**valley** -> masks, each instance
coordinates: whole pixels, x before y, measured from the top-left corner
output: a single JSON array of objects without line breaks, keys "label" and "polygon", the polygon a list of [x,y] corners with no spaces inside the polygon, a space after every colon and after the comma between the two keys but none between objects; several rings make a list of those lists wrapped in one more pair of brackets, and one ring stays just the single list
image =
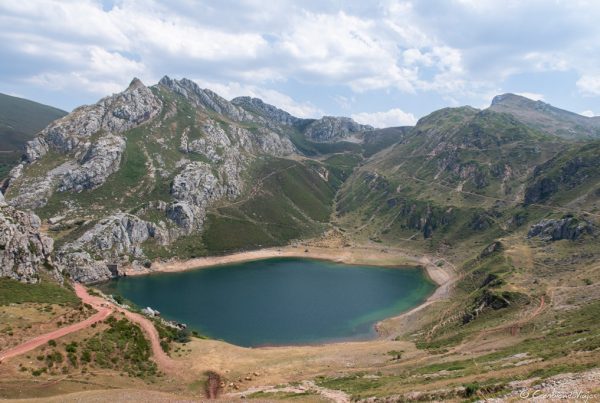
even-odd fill
[{"label": "valley", "polygon": [[[7,291],[0,307],[1,351],[43,334],[58,335],[29,351],[4,359],[0,365],[0,398],[76,399],[111,395],[172,399],[198,399],[217,393],[225,399],[293,399],[299,401],[350,401],[499,399],[562,382],[580,382],[591,393],[598,393],[600,268],[600,145],[596,120],[510,94],[496,97],[488,109],[444,108],[420,119],[414,127],[377,129],[343,118],[301,119],[255,98],[241,97],[228,101],[189,80],[165,77],[149,88],[136,79],[122,92],[80,108],[50,124],[28,143],[24,160],[10,170],[1,206],[0,261]],[[254,348],[242,347],[173,327],[159,319],[142,317],[120,294],[102,299],[94,284],[122,275],[135,276],[275,258],[319,259],[365,266],[420,266],[439,287],[423,304],[377,323],[378,337],[372,340]],[[72,283],[96,302],[78,301]],[[82,323],[73,333],[58,330]],[[184,369],[173,376],[172,368]]]}]

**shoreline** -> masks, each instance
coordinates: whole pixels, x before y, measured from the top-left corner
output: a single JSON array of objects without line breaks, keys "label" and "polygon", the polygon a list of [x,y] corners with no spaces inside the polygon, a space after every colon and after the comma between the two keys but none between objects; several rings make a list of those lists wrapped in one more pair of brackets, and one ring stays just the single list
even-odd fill
[{"label": "shoreline", "polygon": [[454,278],[454,272],[447,266],[451,265],[444,259],[436,259],[445,261],[444,267],[437,267],[429,256],[410,255],[395,249],[387,248],[376,250],[370,247],[341,248],[284,246],[284,247],[265,248],[251,251],[238,252],[226,255],[201,257],[185,260],[174,259],[162,262],[153,262],[152,267],[148,269],[144,268],[134,268],[130,266],[124,267],[123,273],[127,276],[133,276],[148,275],[156,273],[173,273],[200,269],[237,263],[242,263],[272,258],[304,258],[327,261],[352,265],[363,265],[400,268],[404,267],[419,267],[423,269],[427,277],[437,286],[436,290]]},{"label": "shoreline", "polygon": [[[422,269],[425,275],[437,288],[421,303],[409,310],[398,315],[383,319],[373,324],[377,335],[376,339],[383,339],[390,336],[389,332],[384,329],[386,323],[406,318],[422,310],[435,302],[448,298],[453,284],[457,279],[457,275],[454,265],[443,258],[436,258],[426,255],[411,255],[400,249],[365,246],[360,246],[344,248],[300,245],[289,245],[282,247],[275,247],[235,253],[227,255],[203,257],[185,260],[172,260],[161,262],[154,262],[150,269],[142,268],[124,267],[124,274],[130,276],[149,275],[155,273],[173,273],[254,261],[272,258],[304,258],[329,261],[351,265],[366,265],[402,269],[402,267],[418,267]],[[439,261],[444,264],[438,265]]]}]

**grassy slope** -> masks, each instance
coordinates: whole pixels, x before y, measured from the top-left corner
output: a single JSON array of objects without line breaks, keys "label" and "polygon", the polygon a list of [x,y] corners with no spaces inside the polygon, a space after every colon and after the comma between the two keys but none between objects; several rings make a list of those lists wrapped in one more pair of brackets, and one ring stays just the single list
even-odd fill
[{"label": "grassy slope", "polygon": [[[337,221],[350,235],[363,242],[376,241],[385,246],[399,246],[447,257],[456,263],[460,274],[451,299],[423,310],[416,325],[409,323],[404,337],[431,354],[430,365],[404,363],[377,375],[370,371],[320,379],[320,385],[346,391],[354,397],[385,396],[417,390],[429,391],[429,399],[466,398],[465,392],[430,392],[434,390],[458,390],[465,385],[477,396],[491,396],[505,389],[509,381],[537,376],[546,377],[566,371],[580,371],[597,365],[600,344],[597,299],[600,295],[598,235],[588,235],[576,241],[565,240],[551,243],[526,238],[528,227],[542,218],[559,218],[569,212],[600,224],[598,217],[585,212],[597,212],[600,194],[597,190],[599,172],[597,143],[578,144],[558,141],[521,125],[505,115],[479,114],[468,108],[440,111],[422,121],[413,134],[384,154],[369,160],[344,184],[337,203]],[[520,201],[526,188],[541,178],[550,178],[558,183],[557,190],[539,205],[523,205]],[[494,175],[493,164],[499,161],[510,166],[513,177],[508,182]],[[477,184],[474,176],[458,176],[459,168],[474,165],[472,172],[485,174],[484,180]],[[490,254],[479,254],[495,239],[503,240],[499,250]],[[446,145],[440,151],[431,153],[441,141]],[[532,360],[521,365],[517,356]],[[535,180],[530,175],[538,164]],[[452,151],[452,145],[459,145],[458,151]]]},{"label": "grassy slope", "polygon": [[52,121],[66,115],[65,111],[24,99],[2,94],[0,94],[0,178],[4,178],[8,172],[19,160],[21,156],[25,142],[32,139],[34,135],[45,127]]},{"label": "grassy slope", "polygon": [[[258,184],[251,190],[252,194],[247,198],[243,197],[234,204],[224,205],[214,210],[209,216],[208,225],[203,236],[209,252],[218,253],[249,248],[287,244],[291,240],[313,236],[323,231],[330,217],[333,201],[337,188],[356,160],[352,156],[329,159],[324,165],[313,161],[300,162],[282,159],[265,159],[256,163],[249,176],[258,179]],[[327,180],[321,176],[324,167],[330,168]]]},{"label": "grassy slope", "polygon": [[[398,143],[388,148],[396,138],[394,132],[370,143],[373,148],[361,150],[351,143],[322,147],[293,137],[296,146],[320,159],[299,161],[273,158],[257,159],[247,179],[256,185],[233,203],[223,203],[210,210],[204,234],[183,238],[167,250],[156,248],[154,257],[178,256],[183,258],[288,243],[294,239],[315,236],[330,224],[332,207],[337,210],[332,223],[342,227],[348,237],[357,242],[374,242],[447,257],[457,264],[460,277],[451,299],[429,307],[403,337],[427,352],[427,359],[416,364],[400,362],[359,373],[349,368],[336,376],[317,379],[322,386],[344,390],[356,397],[384,396],[416,390],[430,390],[468,385],[490,396],[506,387],[508,381],[584,369],[598,364],[599,333],[597,300],[600,296],[597,239],[589,235],[580,240],[547,243],[525,237],[529,225],[545,217],[560,217],[566,212],[553,206],[565,206],[576,214],[598,207],[598,151],[596,142],[582,145],[557,140],[524,126],[506,115],[463,108],[441,110],[422,120],[416,130],[403,133]],[[138,129],[127,133],[129,141],[122,170],[109,179],[109,185],[77,196],[82,211],[93,210],[96,203],[107,204],[116,197],[133,212],[151,198],[166,196],[169,182],[146,177],[146,160],[160,153],[168,165],[179,159],[177,147],[183,126],[194,125],[195,114],[179,99],[179,112],[154,132]],[[536,180],[545,176],[560,183],[555,193],[541,205],[522,205],[519,199],[534,181],[530,174],[538,164]],[[498,238],[503,246],[493,253],[481,255],[482,249]],[[584,167],[572,174],[573,160],[584,161]],[[363,162],[361,155],[368,156],[385,149],[383,153]],[[169,146],[166,150],[155,142],[160,136]],[[465,395],[435,396],[431,398],[470,397]],[[533,361],[519,365],[519,356]],[[505,180],[506,164],[512,174]],[[537,313],[543,299],[547,305]],[[138,192],[126,192],[134,185]],[[49,210],[45,216],[58,212]]]},{"label": "grassy slope", "polygon": [[51,303],[77,305],[79,300],[72,289],[61,286],[51,281],[43,281],[37,284],[27,284],[6,278],[0,278],[0,305],[8,305],[14,303],[24,303],[28,302],[35,303]]}]

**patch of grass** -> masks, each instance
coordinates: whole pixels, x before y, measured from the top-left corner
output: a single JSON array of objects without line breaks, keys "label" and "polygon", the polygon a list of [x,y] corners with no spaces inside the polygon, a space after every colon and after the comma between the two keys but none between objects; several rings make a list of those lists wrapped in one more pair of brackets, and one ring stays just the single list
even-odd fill
[{"label": "patch of grass", "polygon": [[72,289],[62,286],[50,281],[45,281],[35,284],[26,284],[12,279],[4,278],[0,278],[0,305],[7,305],[13,303],[42,303],[65,304],[73,306],[79,305],[80,301]]},{"label": "patch of grass", "polygon": [[285,400],[298,398],[303,400],[304,398],[318,396],[318,393],[313,391],[305,391],[297,393],[293,392],[284,392],[280,391],[276,392],[270,392],[258,391],[248,395],[247,398],[252,399],[264,399]]},{"label": "patch of grass", "polygon": [[315,380],[317,385],[328,389],[341,390],[355,397],[364,395],[366,391],[368,393],[374,389],[378,388],[390,382],[390,377],[368,378],[363,377],[362,374],[358,374],[350,376],[334,378],[323,377],[319,377]]},{"label": "patch of grass", "polygon": [[[111,315],[105,322],[109,325],[109,328],[100,333],[95,334],[81,345],[78,365],[87,364],[105,369],[114,369],[136,377],[143,378],[154,376],[158,373],[156,364],[151,360],[152,352],[150,344],[139,326],[130,322],[125,318],[118,320]],[[76,354],[77,346],[70,354]]]},{"label": "patch of grass", "polygon": [[283,159],[269,158],[259,161],[247,176],[262,179],[250,195],[241,195],[241,201],[234,205],[217,208],[208,214],[203,239],[208,251],[213,254],[269,246],[283,245],[294,239],[315,235],[323,230],[330,216],[335,192],[335,187],[321,176],[326,170],[318,163],[302,163]]},{"label": "patch of grass", "polygon": [[202,234],[190,234],[192,235],[182,236],[170,245],[166,246],[159,245],[151,238],[142,245],[145,253],[149,260],[164,259],[166,258],[177,257],[181,259],[188,259],[205,256],[208,254],[206,245]]}]

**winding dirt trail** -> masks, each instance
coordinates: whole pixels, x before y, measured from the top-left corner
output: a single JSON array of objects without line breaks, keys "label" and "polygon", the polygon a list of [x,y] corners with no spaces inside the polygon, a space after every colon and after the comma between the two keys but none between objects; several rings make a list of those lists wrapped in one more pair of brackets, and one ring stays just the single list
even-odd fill
[{"label": "winding dirt trail", "polygon": [[112,304],[100,297],[90,295],[82,284],[75,283],[74,288],[77,296],[81,299],[83,303],[87,303],[97,310],[97,313],[82,321],[48,333],[43,334],[10,349],[0,352],[0,362],[7,359],[23,354],[45,344],[50,340],[59,338],[69,334],[83,329],[105,319],[112,314],[116,312],[122,313],[126,318],[140,326],[146,334],[150,341],[153,354],[153,358],[161,370],[165,372],[171,372],[177,369],[176,362],[171,359],[162,349],[160,345],[160,338],[156,329],[151,321],[141,315],[116,306]]},{"label": "winding dirt trail", "polygon": [[131,321],[139,325],[143,329],[150,341],[153,353],[153,358],[159,368],[165,372],[173,372],[177,370],[177,363],[173,360],[165,353],[160,345],[160,338],[156,329],[151,321],[139,314],[120,308],[116,308],[117,311],[121,312]]},{"label": "winding dirt trail", "polygon": [[45,344],[50,340],[56,339],[66,335],[83,329],[107,318],[113,311],[105,304],[92,303],[90,298],[96,298],[89,295],[83,286],[76,284],[75,289],[77,295],[85,303],[92,305],[98,312],[83,321],[76,323],[36,337],[10,349],[0,352],[0,362],[5,360],[25,353]]}]

